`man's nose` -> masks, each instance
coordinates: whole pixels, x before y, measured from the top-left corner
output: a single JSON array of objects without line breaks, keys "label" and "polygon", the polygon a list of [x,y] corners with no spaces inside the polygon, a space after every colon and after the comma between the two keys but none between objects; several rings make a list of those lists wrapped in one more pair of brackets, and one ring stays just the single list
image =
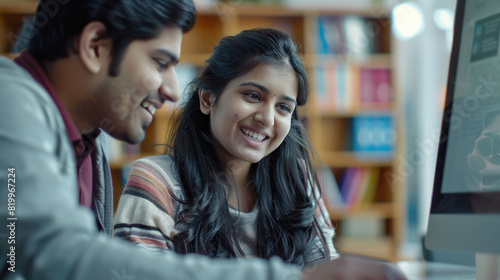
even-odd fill
[{"label": "man's nose", "polygon": [[180,93],[179,84],[174,67],[162,75],[162,78],[161,83],[159,89],[159,94],[162,102],[168,101],[173,102],[177,102],[180,98]]}]

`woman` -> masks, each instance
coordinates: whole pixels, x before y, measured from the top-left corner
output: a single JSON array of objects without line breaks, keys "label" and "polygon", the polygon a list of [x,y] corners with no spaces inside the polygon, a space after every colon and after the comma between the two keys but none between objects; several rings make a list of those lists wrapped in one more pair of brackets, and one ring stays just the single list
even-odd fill
[{"label": "woman", "polygon": [[334,232],[317,187],[317,182],[309,151],[310,145],[295,106],[305,105],[308,95],[308,79],[293,42],[285,33],[271,29],[253,29],[222,39],[208,60],[208,65],[192,83],[189,98],[178,115],[168,143],[174,143],[165,155],[149,157],[135,162],[120,201],[115,219],[114,234],[149,248],[175,251],[179,253],[199,253],[214,257],[227,258],[249,256],[268,258],[278,256],[288,262],[306,267],[337,257],[332,240]]}]

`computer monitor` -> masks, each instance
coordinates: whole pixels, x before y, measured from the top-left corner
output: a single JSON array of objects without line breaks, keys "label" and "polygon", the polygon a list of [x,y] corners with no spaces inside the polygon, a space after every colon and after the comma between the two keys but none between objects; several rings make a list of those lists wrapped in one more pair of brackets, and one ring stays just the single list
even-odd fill
[{"label": "computer monitor", "polygon": [[500,255],[500,53],[499,49],[500,31],[500,0],[457,0],[453,45],[450,63],[445,106],[442,123],[431,206],[426,239],[427,249],[437,250],[469,252]]}]

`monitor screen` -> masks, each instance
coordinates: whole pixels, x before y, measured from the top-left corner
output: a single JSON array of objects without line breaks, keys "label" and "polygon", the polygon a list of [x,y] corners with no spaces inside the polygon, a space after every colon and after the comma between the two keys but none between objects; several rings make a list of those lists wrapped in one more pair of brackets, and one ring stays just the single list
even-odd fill
[{"label": "monitor screen", "polygon": [[500,34],[500,0],[457,0],[453,45],[450,63],[446,100],[441,132],[426,243],[429,249],[478,252],[500,254],[500,54],[499,50]]}]

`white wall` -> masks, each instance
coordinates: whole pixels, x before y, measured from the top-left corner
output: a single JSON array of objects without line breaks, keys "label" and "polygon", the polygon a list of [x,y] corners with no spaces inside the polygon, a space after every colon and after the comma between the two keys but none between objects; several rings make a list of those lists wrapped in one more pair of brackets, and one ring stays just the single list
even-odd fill
[{"label": "white wall", "polygon": [[445,91],[449,64],[451,31],[445,31],[437,27],[434,18],[434,12],[439,9],[448,9],[454,13],[455,5],[455,0],[419,0],[412,2],[421,10],[425,27],[421,33],[411,38],[399,39],[394,42],[394,49],[399,89],[402,99],[401,106],[405,113],[406,133],[406,156],[407,186],[408,218],[406,255],[417,256],[421,253],[420,238],[426,232],[428,215],[434,177],[434,172]]}]

